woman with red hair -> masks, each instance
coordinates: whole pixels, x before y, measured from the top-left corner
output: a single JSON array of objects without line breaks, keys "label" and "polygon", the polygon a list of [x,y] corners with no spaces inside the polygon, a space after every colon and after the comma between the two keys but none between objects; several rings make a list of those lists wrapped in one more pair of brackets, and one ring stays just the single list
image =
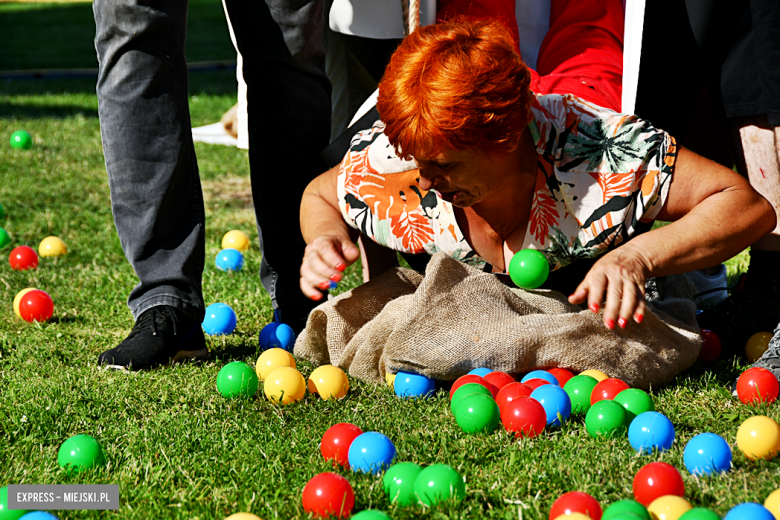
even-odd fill
[{"label": "woman with red hair", "polygon": [[[603,307],[603,323],[610,329],[643,320],[645,282],[648,278],[686,272],[713,265],[732,256],[775,227],[773,208],[734,172],[676,145],[674,138],[635,116],[619,113],[571,94],[534,94],[529,87],[534,78],[515,50],[509,32],[499,23],[458,21],[421,28],[405,39],[393,57],[379,86],[378,110],[382,120],[355,136],[342,163],[311,182],[301,202],[301,228],[308,245],[301,269],[301,290],[310,298],[318,300],[330,281],[360,256],[354,243],[359,234],[383,247],[408,253],[443,252],[466,263],[504,274],[514,253],[528,247],[544,253],[553,272],[579,272],[578,282],[554,286],[570,293],[570,303],[585,304],[596,313]],[[591,76],[579,76],[571,69],[557,79],[591,89]],[[594,93],[606,106],[613,93],[596,83]],[[674,222],[651,231],[655,219]],[[575,270],[574,263],[587,265],[587,273]]]}]

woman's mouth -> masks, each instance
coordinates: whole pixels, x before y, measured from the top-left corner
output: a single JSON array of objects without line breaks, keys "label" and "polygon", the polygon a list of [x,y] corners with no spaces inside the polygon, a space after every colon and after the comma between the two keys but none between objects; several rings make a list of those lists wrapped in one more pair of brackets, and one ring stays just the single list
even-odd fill
[{"label": "woman's mouth", "polygon": [[457,196],[461,193],[459,190],[455,190],[457,191],[447,192],[440,192],[440,195],[443,200],[447,202],[452,203]]}]

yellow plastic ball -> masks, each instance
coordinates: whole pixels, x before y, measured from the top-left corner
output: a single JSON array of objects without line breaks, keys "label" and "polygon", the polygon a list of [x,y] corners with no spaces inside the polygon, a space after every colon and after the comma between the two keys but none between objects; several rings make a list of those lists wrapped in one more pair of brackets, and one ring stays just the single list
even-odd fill
[{"label": "yellow plastic ball", "polygon": [[236,513],[226,518],[225,520],[261,520],[260,517],[250,513]]},{"label": "yellow plastic ball", "polygon": [[38,250],[40,257],[48,257],[61,256],[67,254],[67,245],[58,237],[54,236],[50,236],[43,239],[40,244]]},{"label": "yellow plastic ball", "polygon": [[666,495],[655,499],[647,508],[652,520],[677,520],[686,512],[692,508],[692,505],[685,499],[681,497],[673,495]]},{"label": "yellow plastic ball", "polygon": [[746,356],[750,363],[757,361],[764,353],[768,348],[768,345],[773,336],[772,332],[758,332],[750,337],[746,342],[745,349]]},{"label": "yellow plastic ball", "polygon": [[748,419],[741,424],[737,433],[737,446],[750,460],[764,459],[769,460],[775,457],[780,451],[780,425],[770,418],[765,416],[755,416]]},{"label": "yellow plastic ball", "polygon": [[16,315],[18,317],[21,319],[20,308],[20,304],[22,299],[26,293],[30,291],[35,290],[35,288],[26,288],[18,292],[13,301],[13,308]]},{"label": "yellow plastic ball", "polygon": [[309,392],[319,394],[321,398],[326,400],[331,398],[340,399],[346,396],[349,388],[349,383],[346,374],[338,367],[331,365],[322,365],[314,370],[311,374],[308,381],[308,388]]},{"label": "yellow plastic ball", "polygon": [[256,364],[256,372],[260,381],[264,381],[268,375],[275,369],[281,367],[289,367],[296,368],[296,361],[292,354],[285,350],[280,348],[273,348],[263,352],[259,357]]},{"label": "yellow plastic ball", "polygon": [[300,400],[304,397],[306,389],[306,383],[303,375],[294,368],[290,367],[279,367],[270,372],[265,378],[264,387],[264,393],[269,400],[276,403],[285,405]]},{"label": "yellow plastic ball", "polygon": [[396,374],[388,372],[386,374],[386,382],[388,386],[391,390],[394,389],[394,381],[396,377]]},{"label": "yellow plastic ball", "polygon": [[599,370],[594,369],[590,369],[582,372],[578,375],[586,375],[590,376],[594,378],[599,382],[603,380],[608,378],[609,376],[603,372]]},{"label": "yellow plastic ball", "polygon": [[555,518],[555,520],[592,520],[591,517],[579,512],[573,512],[570,514],[563,514]]},{"label": "yellow plastic ball", "polygon": [[221,245],[223,249],[230,248],[236,249],[240,251],[245,251],[249,249],[250,243],[248,236],[240,230],[231,230],[225,234],[222,240]]},{"label": "yellow plastic ball", "polygon": [[771,493],[764,502],[764,506],[769,510],[776,520],[780,520],[780,488]]}]

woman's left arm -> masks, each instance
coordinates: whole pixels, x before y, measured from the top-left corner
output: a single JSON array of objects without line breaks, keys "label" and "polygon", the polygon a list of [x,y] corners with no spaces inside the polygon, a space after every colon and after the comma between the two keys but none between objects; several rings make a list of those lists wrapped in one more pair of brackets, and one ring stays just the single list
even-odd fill
[{"label": "woman's left arm", "polygon": [[569,299],[572,304],[581,304],[587,300],[590,310],[597,312],[604,301],[604,325],[611,329],[617,324],[624,328],[632,317],[638,323],[642,321],[645,312],[644,285],[647,278],[687,272],[713,266],[737,254],[773,229],[776,224],[775,212],[770,204],[751,187],[748,181],[733,171],[679,146],[674,172],[666,202],[656,219],[673,223],[640,235],[605,255],[596,263]]}]

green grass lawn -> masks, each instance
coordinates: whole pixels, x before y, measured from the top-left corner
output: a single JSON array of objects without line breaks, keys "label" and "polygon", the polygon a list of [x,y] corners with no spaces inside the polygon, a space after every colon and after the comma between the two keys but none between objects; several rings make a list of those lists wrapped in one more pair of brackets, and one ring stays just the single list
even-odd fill
[{"label": "green grass lawn", "polygon": [[[225,400],[214,390],[218,370],[231,360],[255,364],[258,332],[271,318],[271,303],[260,282],[258,248],[249,250],[242,273],[220,273],[209,259],[204,275],[204,299],[229,303],[239,315],[235,334],[207,340],[213,355],[205,362],[140,373],[116,373],[97,370],[96,355],[120,342],[133,326],[125,301],[136,280],[123,255],[112,223],[93,80],[21,81],[0,82],[0,200],[9,215],[0,225],[8,230],[15,244],[37,245],[46,235],[59,235],[69,246],[66,257],[42,260],[37,271],[13,272],[4,259],[0,267],[0,484],[119,484],[121,495],[120,511],[63,511],[59,518],[220,519],[238,511],[250,511],[265,519],[307,518],[300,503],[301,489],[318,472],[333,470],[319,455],[318,444],[323,431],[337,422],[353,422],[365,430],[381,431],[395,441],[399,461],[452,464],[466,479],[466,500],[432,509],[395,507],[386,500],[379,478],[339,469],[356,490],[356,512],[370,507],[385,510],[395,519],[546,519],[553,499],[575,489],[591,493],[604,505],[631,496],[631,480],[641,466],[656,459],[674,464],[684,475],[687,500],[723,515],[734,505],[748,501],[761,502],[780,485],[780,460],[750,462],[735,448],[736,430],[743,420],[760,413],[780,421],[780,405],[745,407],[729,395],[728,386],[745,366],[723,359],[707,370],[695,366],[666,388],[652,391],[656,409],[671,418],[678,436],[671,452],[638,457],[625,438],[591,440],[580,416],[535,439],[516,441],[503,431],[488,435],[462,434],[449,411],[446,392],[427,400],[401,401],[387,388],[352,379],[348,397],[335,403],[312,396],[287,407],[274,406],[260,396],[250,400]],[[227,147],[196,145],[206,202],[208,259],[215,258],[223,232],[237,227],[256,239],[246,152]],[[682,457],[686,441],[705,431],[721,434],[734,448],[734,469],[724,476],[696,479],[685,472]],[[195,125],[216,121],[236,100],[233,72],[191,74],[191,112]],[[57,448],[69,437],[82,432],[96,437],[106,449],[109,465],[74,477],[57,466]],[[75,22],[88,26],[90,5],[53,6],[1,4],[0,31],[24,21],[32,34],[39,15],[45,20],[71,9],[80,13]],[[28,324],[16,318],[10,304],[18,291],[29,286],[44,289],[55,299],[55,318],[47,324]],[[0,69],[85,66],[92,40],[75,42],[63,58],[3,61]],[[225,29],[214,13],[222,7],[215,1],[190,3],[195,10],[190,41],[205,41],[201,32]],[[6,142],[11,132],[22,127],[32,134],[36,145],[30,151],[12,151]],[[197,54],[190,59],[231,59],[229,40],[222,54]],[[745,270],[747,261],[744,255],[728,263],[731,276]],[[356,286],[361,274],[353,267],[340,290]],[[314,367],[299,362],[299,369],[307,376]],[[70,27],[74,34],[89,34],[89,29]]]}]

